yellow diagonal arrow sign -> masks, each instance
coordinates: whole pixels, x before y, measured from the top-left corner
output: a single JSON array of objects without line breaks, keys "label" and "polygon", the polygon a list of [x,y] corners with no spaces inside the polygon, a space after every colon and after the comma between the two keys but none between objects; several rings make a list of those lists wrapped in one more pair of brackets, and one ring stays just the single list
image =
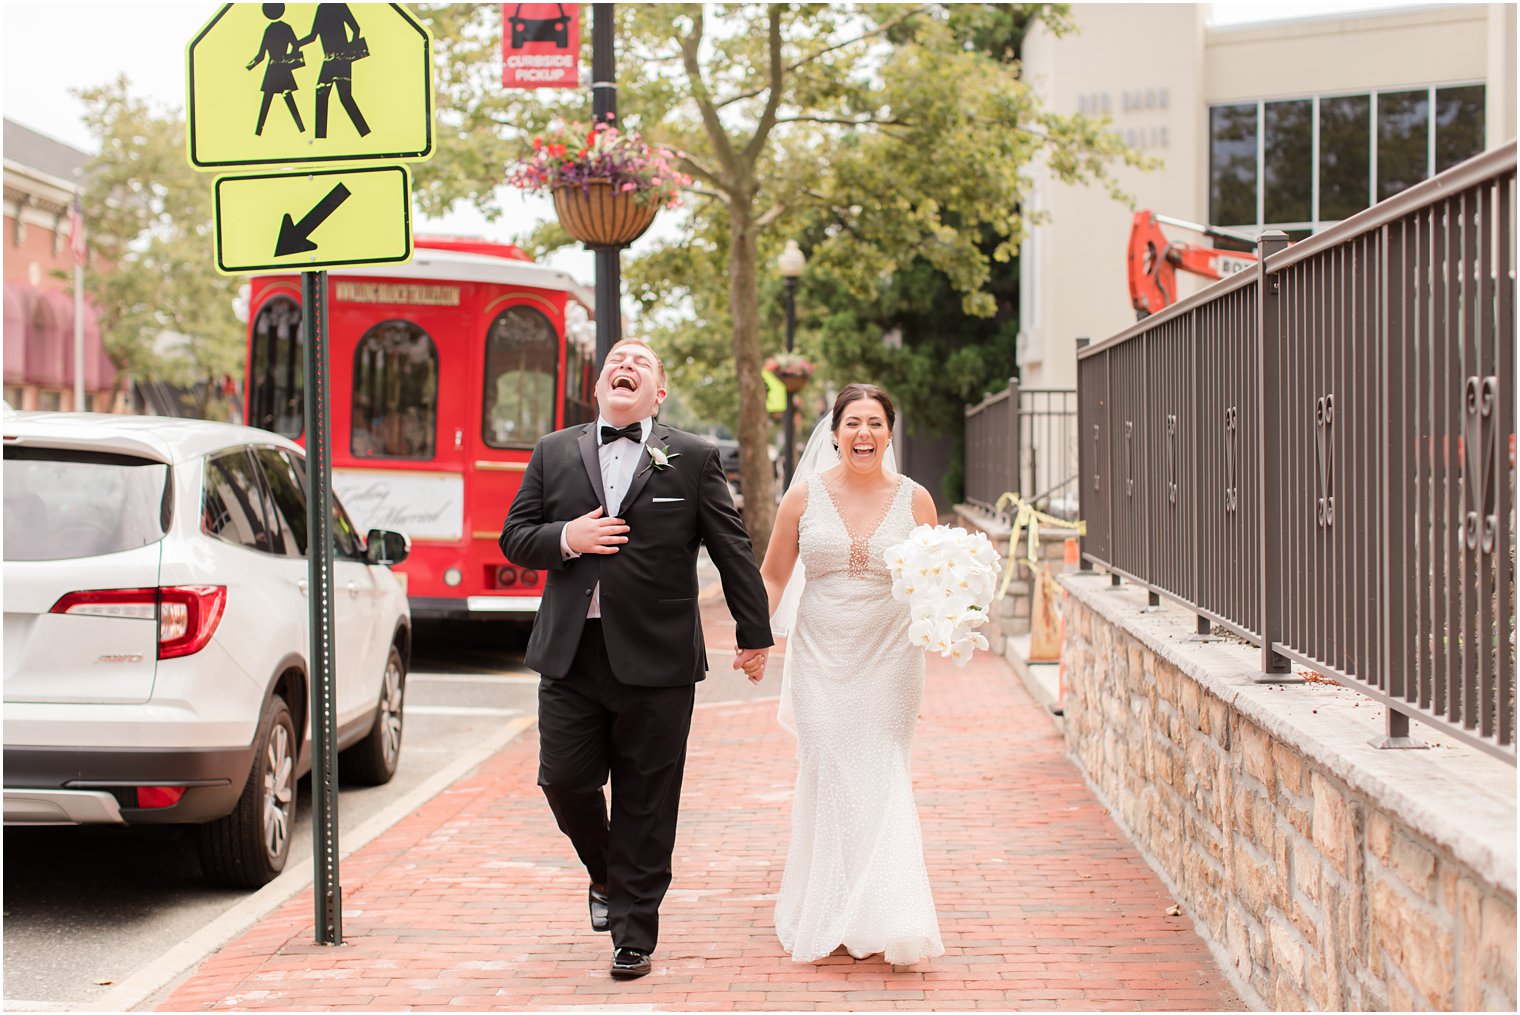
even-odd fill
[{"label": "yellow diagonal arrow sign", "polygon": [[276,269],[321,270],[339,266],[404,262],[412,257],[408,170],[403,166],[380,167],[219,177],[215,184],[216,268],[225,275]]}]

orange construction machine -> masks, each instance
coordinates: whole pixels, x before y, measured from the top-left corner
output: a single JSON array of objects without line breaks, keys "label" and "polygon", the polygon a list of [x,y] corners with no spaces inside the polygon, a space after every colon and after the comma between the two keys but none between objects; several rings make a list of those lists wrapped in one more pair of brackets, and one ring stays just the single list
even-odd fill
[{"label": "orange construction machine", "polygon": [[1258,258],[1250,250],[1224,249],[1168,239],[1161,229],[1163,224],[1254,249],[1256,240],[1252,236],[1163,216],[1146,209],[1134,213],[1128,248],[1128,280],[1132,305],[1140,320],[1177,301],[1176,273],[1180,269],[1215,281],[1254,266]]}]

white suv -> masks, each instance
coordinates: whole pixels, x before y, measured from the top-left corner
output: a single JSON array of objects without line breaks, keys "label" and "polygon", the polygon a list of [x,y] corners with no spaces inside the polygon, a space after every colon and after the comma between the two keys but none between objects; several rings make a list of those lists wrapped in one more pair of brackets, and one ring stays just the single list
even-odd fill
[{"label": "white suv", "polygon": [[[284,869],[296,812],[297,780],[310,766],[305,464],[298,445],[266,431],[225,424],[169,418],[26,412],[4,414],[4,820],[6,824],[185,823],[198,825],[202,868],[218,884],[257,888]],[[364,540],[334,501],[335,692],[342,778],[371,785],[389,781],[399,762],[411,619],[402,585],[388,567],[405,557],[408,543],[401,534],[373,529]]]}]

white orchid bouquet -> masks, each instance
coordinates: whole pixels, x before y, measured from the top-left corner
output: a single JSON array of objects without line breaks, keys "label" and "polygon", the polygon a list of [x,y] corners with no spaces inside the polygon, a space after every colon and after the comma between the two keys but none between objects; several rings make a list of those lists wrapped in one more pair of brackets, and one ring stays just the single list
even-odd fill
[{"label": "white orchid bouquet", "polygon": [[974,649],[988,650],[988,638],[974,630],[986,623],[1000,568],[999,554],[985,535],[942,525],[916,527],[904,541],[886,550],[885,559],[893,580],[893,598],[909,604],[911,619],[908,638],[914,644],[953,660],[960,667],[969,661]]}]

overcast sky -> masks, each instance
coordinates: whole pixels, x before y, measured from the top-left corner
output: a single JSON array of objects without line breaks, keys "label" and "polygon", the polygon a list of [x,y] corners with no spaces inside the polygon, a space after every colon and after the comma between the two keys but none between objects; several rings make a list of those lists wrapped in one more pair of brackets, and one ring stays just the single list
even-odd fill
[{"label": "overcast sky", "polygon": [[[59,0],[44,3],[4,1],[0,6],[3,76],[0,104],[8,118],[89,152],[95,146],[81,119],[82,107],[70,90],[103,84],[124,73],[135,89],[162,109],[185,107],[185,46],[221,5],[202,2],[166,3],[75,3]],[[1322,2],[1234,2],[1213,4],[1214,23],[1236,23],[1404,5],[1383,0],[1326,0]],[[537,218],[548,214],[548,202],[511,192],[500,199],[509,216]],[[482,233],[490,228],[474,212],[458,212],[432,228],[456,232]],[[581,274],[578,260],[562,265]],[[585,277],[590,277],[590,255],[585,255]]]}]

